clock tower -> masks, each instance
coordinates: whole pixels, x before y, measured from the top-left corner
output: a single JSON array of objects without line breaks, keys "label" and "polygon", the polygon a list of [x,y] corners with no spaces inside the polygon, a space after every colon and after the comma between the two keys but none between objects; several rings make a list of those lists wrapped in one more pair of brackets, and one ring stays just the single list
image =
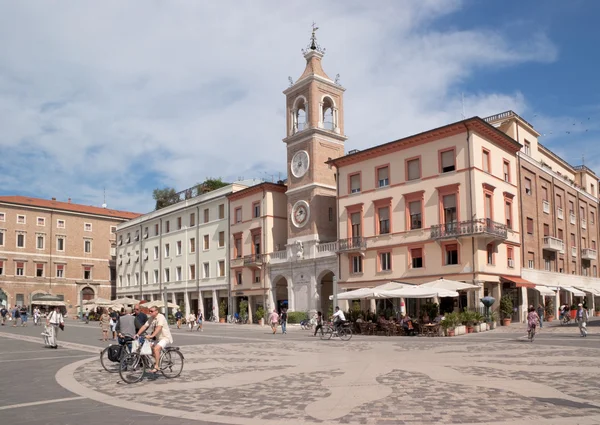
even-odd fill
[{"label": "clock tower", "polygon": [[303,50],[306,66],[304,71],[298,80],[294,82],[290,79],[291,86],[284,91],[286,98],[287,126],[286,137],[282,140],[287,146],[288,179],[287,180],[288,246],[300,243],[310,245],[333,241],[337,239],[336,187],[335,170],[324,162],[344,155],[344,143],[347,138],[344,134],[343,109],[343,94],[345,89],[325,73],[322,67],[322,61],[325,51],[318,45],[315,34],[317,28],[313,25],[312,36],[308,47]]}]

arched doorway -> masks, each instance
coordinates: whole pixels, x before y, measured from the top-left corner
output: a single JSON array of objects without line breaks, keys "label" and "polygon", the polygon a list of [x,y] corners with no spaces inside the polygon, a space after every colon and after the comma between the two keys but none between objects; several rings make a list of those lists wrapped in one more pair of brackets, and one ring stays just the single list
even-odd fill
[{"label": "arched doorway", "polygon": [[81,302],[91,300],[94,298],[95,294],[94,290],[93,289],[89,287],[86,287],[81,290]]},{"label": "arched doorway", "polygon": [[289,308],[288,291],[288,283],[286,278],[282,276],[275,279],[274,290],[274,301],[276,309],[280,312],[282,308]]},{"label": "arched doorway", "polygon": [[322,272],[319,282],[320,288],[320,310],[327,318],[331,309],[333,312],[333,301],[328,298],[333,294],[333,281],[334,273],[330,271]]}]

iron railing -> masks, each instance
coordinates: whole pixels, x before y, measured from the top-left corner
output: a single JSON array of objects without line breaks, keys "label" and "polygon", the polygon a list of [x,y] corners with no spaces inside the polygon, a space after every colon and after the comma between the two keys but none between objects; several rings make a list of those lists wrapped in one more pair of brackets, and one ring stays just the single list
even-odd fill
[{"label": "iron railing", "polygon": [[338,241],[338,248],[339,252],[346,251],[365,250],[367,245],[367,240],[362,237],[351,237],[353,238],[342,239]]},{"label": "iron railing", "polygon": [[507,238],[507,228],[505,224],[495,222],[490,219],[475,219],[464,221],[431,226],[431,238],[433,239],[454,238],[464,236],[489,235],[505,239]]}]

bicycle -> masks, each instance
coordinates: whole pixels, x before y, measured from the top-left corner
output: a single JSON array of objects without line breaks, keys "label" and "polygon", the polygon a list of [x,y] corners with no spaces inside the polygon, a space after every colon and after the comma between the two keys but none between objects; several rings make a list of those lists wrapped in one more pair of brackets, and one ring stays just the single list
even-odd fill
[{"label": "bicycle", "polygon": [[532,326],[528,331],[528,339],[531,341],[529,342],[533,342],[536,332],[536,326]]},{"label": "bicycle", "polygon": [[[152,369],[154,366],[154,360],[153,355],[144,355],[140,354],[144,340],[140,337],[139,344],[136,350],[132,352],[123,358],[120,363],[119,372],[121,379],[128,384],[136,383],[142,380],[147,368]],[[182,373],[184,362],[184,356],[180,351],[179,347],[167,347],[166,349],[162,349],[159,361],[160,366],[159,371],[168,379],[172,379],[177,377]]]},{"label": "bicycle", "polygon": [[[107,372],[111,373],[115,373],[119,371],[120,363],[123,358],[130,353],[130,345],[133,340],[133,337],[126,336],[123,340],[123,342],[118,344],[111,344],[102,350],[100,354],[100,360],[103,367]],[[115,352],[118,348],[118,353],[115,358]]]},{"label": "bicycle", "polygon": [[352,337],[352,331],[350,327],[350,322],[343,322],[339,327],[339,331],[336,331],[332,323],[330,322],[324,326],[323,331],[320,337],[323,340],[329,340],[333,337],[339,337],[343,341],[349,341]]}]

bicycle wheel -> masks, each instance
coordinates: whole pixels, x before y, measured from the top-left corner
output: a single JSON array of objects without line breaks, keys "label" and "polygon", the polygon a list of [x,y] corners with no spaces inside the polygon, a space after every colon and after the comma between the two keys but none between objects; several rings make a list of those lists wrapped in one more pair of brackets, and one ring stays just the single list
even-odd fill
[{"label": "bicycle wheel", "polygon": [[161,373],[168,379],[177,378],[181,373],[183,368],[184,362],[183,356],[179,350],[172,349],[172,350],[165,351],[161,357]]},{"label": "bicycle wheel", "polygon": [[532,328],[530,332],[530,342],[533,342],[535,335],[536,331],[535,328]]},{"label": "bicycle wheel", "polygon": [[137,353],[132,353],[125,356],[122,360],[120,364],[119,373],[122,380],[127,383],[130,384],[138,382],[143,378],[145,371],[146,365],[141,355]]},{"label": "bicycle wheel", "polygon": [[333,334],[333,330],[331,327],[327,327],[323,332],[320,337],[323,340],[329,340],[332,338]]},{"label": "bicycle wheel", "polygon": [[110,346],[107,347],[101,351],[100,356],[100,360],[103,367],[106,371],[111,373],[115,373],[119,371],[119,362],[115,362],[111,361],[108,357],[108,354]]},{"label": "bicycle wheel", "polygon": [[352,331],[348,328],[341,328],[338,333],[341,340],[346,341],[350,340],[352,337]]}]

